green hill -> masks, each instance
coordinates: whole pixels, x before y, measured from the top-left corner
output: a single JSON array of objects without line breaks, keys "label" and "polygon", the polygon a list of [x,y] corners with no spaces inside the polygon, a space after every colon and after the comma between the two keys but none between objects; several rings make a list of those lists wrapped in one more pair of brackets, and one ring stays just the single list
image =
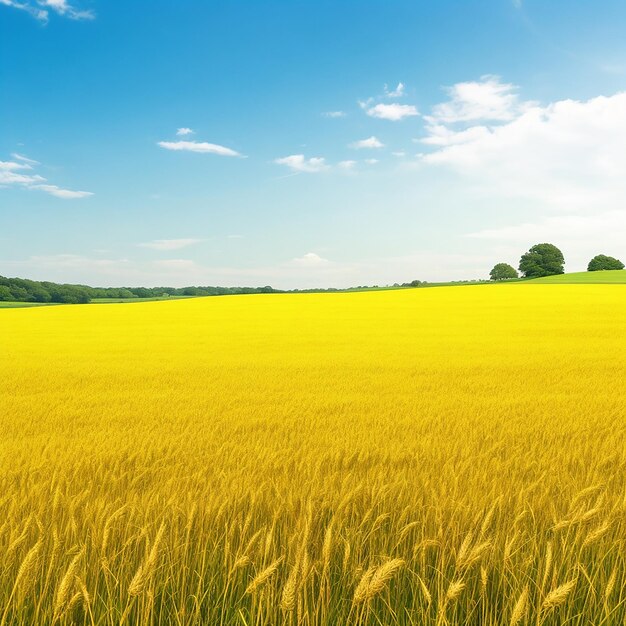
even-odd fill
[{"label": "green hill", "polygon": [[613,270],[589,272],[584,272],[568,273],[529,280],[523,282],[532,283],[563,284],[626,284],[626,269],[624,270]]}]

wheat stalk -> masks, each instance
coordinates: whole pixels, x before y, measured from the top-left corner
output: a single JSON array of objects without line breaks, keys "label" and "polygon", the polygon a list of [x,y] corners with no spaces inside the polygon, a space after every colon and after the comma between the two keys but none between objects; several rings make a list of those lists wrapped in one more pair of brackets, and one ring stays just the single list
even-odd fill
[{"label": "wheat stalk", "polygon": [[53,622],[60,618],[64,612],[69,609],[70,601],[70,594],[75,583],[76,571],[83,555],[83,549],[81,549],[73,558],[69,566],[61,580],[57,589],[54,606],[53,615]]},{"label": "wheat stalk", "polygon": [[617,577],[617,568],[618,567],[614,566],[604,591],[604,599],[607,603],[614,589]]},{"label": "wheat stalk", "polygon": [[422,593],[422,594],[426,602],[427,606],[430,606],[432,602],[432,596],[427,586],[424,581],[420,576],[419,578],[420,585]]},{"label": "wheat stalk", "polygon": [[405,563],[403,559],[395,558],[379,566],[374,572],[370,580],[366,593],[366,600],[370,600],[383,591],[387,584],[398,570],[403,567]]},{"label": "wheat stalk", "polygon": [[164,523],[162,523],[156,535],[151,548],[145,560],[139,567],[130,583],[128,592],[130,596],[137,596],[146,590],[147,586],[153,575],[157,564],[160,544],[164,535],[165,527]]},{"label": "wheat stalk", "polygon": [[576,584],[576,579],[573,579],[555,588],[547,594],[541,606],[541,611],[549,611],[559,606],[564,603]]},{"label": "wheat stalk", "polygon": [[359,604],[363,602],[367,599],[369,586],[371,580],[377,568],[376,566],[372,566],[365,571],[356,587],[353,598],[353,604]]},{"label": "wheat stalk", "polygon": [[510,626],[516,626],[522,621],[526,614],[528,598],[528,594],[529,592],[528,587],[525,587],[515,604],[512,612],[510,622]]},{"label": "wheat stalk", "polygon": [[542,589],[545,588],[547,582],[551,571],[553,556],[552,542],[548,542],[546,550],[545,562],[544,567],[544,571],[541,585]]},{"label": "wheat stalk", "polygon": [[294,609],[296,600],[298,585],[299,564],[296,564],[292,569],[283,588],[281,596],[281,608],[286,611],[290,611]]},{"label": "wheat stalk", "polygon": [[583,548],[595,542],[605,535],[608,530],[609,530],[611,525],[608,520],[593,530],[588,533],[583,543]]},{"label": "wheat stalk", "polygon": [[265,584],[276,572],[283,559],[282,555],[280,558],[276,560],[258,574],[250,583],[244,592],[247,594],[252,594],[265,585]]}]

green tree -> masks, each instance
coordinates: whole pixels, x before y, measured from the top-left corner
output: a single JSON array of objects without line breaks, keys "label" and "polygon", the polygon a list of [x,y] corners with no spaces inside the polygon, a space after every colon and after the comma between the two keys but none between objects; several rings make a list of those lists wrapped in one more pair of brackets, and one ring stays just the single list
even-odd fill
[{"label": "green tree", "polygon": [[587,270],[591,272],[593,271],[610,270],[620,270],[625,268],[624,263],[613,257],[601,254],[596,256],[589,262]]},{"label": "green tree", "polygon": [[490,273],[490,279],[494,281],[508,280],[511,279],[518,278],[518,272],[510,265],[506,263],[497,263],[493,268]]},{"label": "green tree", "polygon": [[13,297],[11,290],[6,286],[2,285],[0,285],[0,301],[10,301],[14,298]]},{"label": "green tree", "polygon": [[519,269],[525,277],[531,278],[562,274],[564,273],[564,257],[561,251],[554,245],[547,243],[533,245],[520,259]]}]

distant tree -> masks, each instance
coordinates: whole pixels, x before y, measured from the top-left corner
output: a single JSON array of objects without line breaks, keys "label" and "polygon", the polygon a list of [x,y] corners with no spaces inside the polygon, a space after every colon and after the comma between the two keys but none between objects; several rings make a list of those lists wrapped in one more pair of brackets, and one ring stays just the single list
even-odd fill
[{"label": "distant tree", "polygon": [[146,288],[138,287],[140,288],[133,288],[129,290],[137,297],[142,298],[148,298],[153,296],[153,290]]},{"label": "distant tree", "polygon": [[511,279],[518,278],[518,272],[510,265],[506,263],[497,263],[493,268],[490,273],[490,279],[494,281],[498,281],[507,280]]},{"label": "distant tree", "polygon": [[11,299],[15,301],[27,301],[29,296],[28,292],[25,288],[18,286],[12,286],[11,289],[12,297]]},{"label": "distant tree", "polygon": [[11,290],[7,286],[1,285],[0,286],[0,301],[10,301],[14,298],[13,297]]},{"label": "distant tree", "polygon": [[38,285],[33,285],[29,290],[29,300],[31,301],[43,303],[52,301],[51,295],[48,290]]},{"label": "distant tree", "polygon": [[589,262],[587,270],[591,272],[593,271],[610,270],[620,270],[625,268],[624,263],[613,257],[601,254],[596,256]]},{"label": "distant tree", "polygon": [[547,243],[533,245],[520,259],[519,269],[525,277],[531,278],[562,274],[564,273],[564,257],[561,251],[554,245]]}]

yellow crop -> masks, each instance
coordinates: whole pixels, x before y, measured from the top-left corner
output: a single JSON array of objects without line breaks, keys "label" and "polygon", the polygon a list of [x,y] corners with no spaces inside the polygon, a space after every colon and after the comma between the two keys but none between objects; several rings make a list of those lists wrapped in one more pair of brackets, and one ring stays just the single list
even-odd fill
[{"label": "yellow crop", "polygon": [[0,311],[0,579],[0,624],[292,625],[395,624],[623,624],[626,610],[626,286],[527,284],[336,294],[231,296],[152,303],[50,307]]}]

